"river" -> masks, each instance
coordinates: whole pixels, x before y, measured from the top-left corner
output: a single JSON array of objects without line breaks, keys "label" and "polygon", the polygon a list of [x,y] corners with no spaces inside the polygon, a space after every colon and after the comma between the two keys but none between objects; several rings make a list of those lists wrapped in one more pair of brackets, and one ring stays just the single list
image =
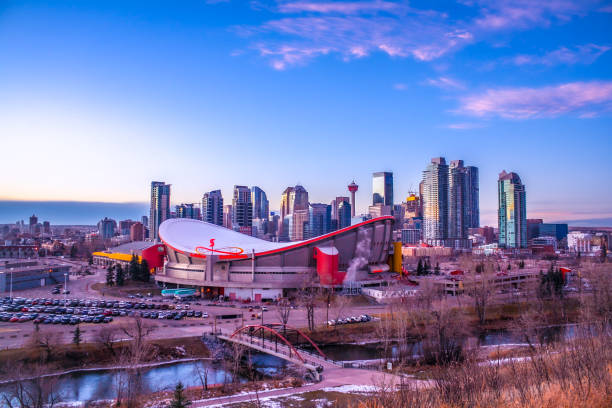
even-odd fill
[{"label": "river", "polygon": [[[208,384],[222,384],[225,380],[231,381],[232,375],[219,364],[206,360],[171,363],[142,368],[142,384],[144,393],[149,393],[173,389],[180,380],[185,387],[198,386],[202,385],[197,371],[203,372],[204,367],[208,372]],[[117,369],[100,369],[98,370],[89,370],[77,371],[56,376],[51,378],[57,380],[55,387],[62,402],[69,402],[114,399],[117,395],[117,384],[120,380],[122,371]],[[253,353],[251,359],[253,365],[262,373],[268,375],[273,375],[281,371],[287,364],[284,360],[265,354]],[[4,383],[0,388],[0,407],[5,407],[2,400],[4,395],[9,395],[13,385]],[[246,378],[240,377],[238,381],[247,382]]]}]

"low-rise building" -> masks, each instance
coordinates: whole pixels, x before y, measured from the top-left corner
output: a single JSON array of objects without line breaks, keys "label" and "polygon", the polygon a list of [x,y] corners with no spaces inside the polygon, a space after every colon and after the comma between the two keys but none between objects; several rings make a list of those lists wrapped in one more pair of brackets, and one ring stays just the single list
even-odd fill
[{"label": "low-rise building", "polygon": [[0,263],[0,293],[4,293],[17,290],[29,289],[42,286],[56,284],[62,284],[69,279],[70,265],[60,265],[47,263],[39,261],[25,261],[12,259]]}]

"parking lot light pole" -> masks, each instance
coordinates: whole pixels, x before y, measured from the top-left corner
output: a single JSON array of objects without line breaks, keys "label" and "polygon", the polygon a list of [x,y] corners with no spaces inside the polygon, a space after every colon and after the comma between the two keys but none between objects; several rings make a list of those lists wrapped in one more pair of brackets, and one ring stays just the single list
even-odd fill
[{"label": "parking lot light pole", "polygon": [[12,302],[13,296],[13,268],[10,268],[10,298]]},{"label": "parking lot light pole", "polygon": [[64,274],[65,281],[64,288],[64,299],[66,302],[67,282],[67,275],[69,274],[65,273]]}]

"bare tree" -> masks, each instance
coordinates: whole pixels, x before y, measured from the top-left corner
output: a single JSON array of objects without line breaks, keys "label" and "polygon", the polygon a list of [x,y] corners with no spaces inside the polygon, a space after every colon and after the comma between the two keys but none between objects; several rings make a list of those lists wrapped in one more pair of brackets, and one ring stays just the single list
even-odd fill
[{"label": "bare tree", "polygon": [[12,370],[12,375],[13,381],[5,386],[3,391],[0,394],[0,398],[4,401],[4,405],[9,408],[51,408],[60,401],[60,396],[57,384],[58,380],[58,376],[47,376],[42,365],[38,364],[29,370],[25,369],[24,365],[20,363],[15,365]]},{"label": "bare tree", "polygon": [[286,326],[288,323],[292,308],[291,303],[285,297],[277,302],[276,311],[278,317],[283,326],[283,332],[286,333]]},{"label": "bare tree", "polygon": [[307,277],[302,283],[301,287],[299,288],[297,298],[298,302],[306,311],[308,326],[310,331],[315,331],[315,309],[319,295],[318,284],[314,274]]},{"label": "bare tree", "polygon": [[491,264],[487,262],[484,266],[481,273],[477,273],[475,269],[465,272],[465,278],[463,282],[465,293],[473,300],[475,308],[480,324],[484,324],[486,320],[486,316],[487,308],[494,293],[495,277],[495,273]]},{"label": "bare tree", "polygon": [[101,345],[114,357],[116,356],[115,343],[117,342],[119,333],[117,328],[111,327],[102,327],[98,333],[95,341]]}]

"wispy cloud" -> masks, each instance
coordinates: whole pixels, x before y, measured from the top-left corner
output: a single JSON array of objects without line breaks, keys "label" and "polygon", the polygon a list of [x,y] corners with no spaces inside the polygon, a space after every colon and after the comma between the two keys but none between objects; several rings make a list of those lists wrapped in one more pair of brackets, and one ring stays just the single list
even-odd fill
[{"label": "wispy cloud", "polygon": [[400,91],[404,91],[408,89],[408,88],[407,84],[403,83],[396,83],[393,85],[393,89]]},{"label": "wispy cloud", "polygon": [[[383,53],[394,58],[410,58],[426,62],[437,60],[478,40],[493,40],[496,33],[502,30],[521,30],[537,27],[545,27],[557,22],[565,22],[601,8],[601,0],[464,0],[463,4],[471,8],[470,12],[456,15],[452,15],[429,8],[417,8],[406,0],[354,0],[350,1],[282,0],[257,0],[252,6],[276,16],[259,25],[236,27],[236,31],[251,37],[250,47],[268,59],[273,67],[285,69],[290,66],[303,64],[322,55],[335,54],[345,61],[366,57],[376,53]],[[547,57],[552,61],[569,59],[571,51],[561,49]],[[520,56],[516,63],[528,63],[529,56]],[[594,51],[586,49],[577,52]]]},{"label": "wispy cloud", "polygon": [[544,1],[538,0],[478,0],[472,3],[481,8],[481,17],[476,18],[474,22],[478,27],[489,30],[510,30],[525,29],[535,27],[546,27],[557,21],[564,22],[568,21],[574,17],[584,15],[589,11],[597,8],[602,1],[596,0],[548,0]]},{"label": "wispy cloud", "polygon": [[561,47],[553,51],[548,52],[543,55],[518,55],[512,58],[511,62],[516,65],[542,65],[551,66],[558,65],[591,64],[602,55],[611,49],[609,46],[598,45],[594,44],[578,45],[572,48],[565,47]]},{"label": "wispy cloud", "polygon": [[449,124],[444,126],[444,128],[455,130],[468,130],[481,128],[485,127],[485,125],[481,123],[465,122],[461,122],[463,123],[455,123]]},{"label": "wispy cloud", "polygon": [[425,83],[428,85],[434,86],[443,89],[466,89],[463,83],[457,80],[444,76],[439,76],[441,77],[427,79]]},{"label": "wispy cloud", "polygon": [[461,105],[457,112],[477,117],[494,116],[513,119],[522,119],[544,117],[556,117],[567,113],[587,114],[591,117],[612,111],[612,81],[594,81],[592,82],[575,82],[538,88],[518,88],[490,89],[482,93],[468,96],[461,99]]},{"label": "wispy cloud", "polygon": [[348,2],[338,1],[318,2],[299,1],[280,4],[278,8],[281,13],[298,13],[303,12],[326,13],[354,14],[366,12],[378,12],[382,11],[391,12],[398,12],[405,9],[405,5],[389,1],[358,1]]}]

